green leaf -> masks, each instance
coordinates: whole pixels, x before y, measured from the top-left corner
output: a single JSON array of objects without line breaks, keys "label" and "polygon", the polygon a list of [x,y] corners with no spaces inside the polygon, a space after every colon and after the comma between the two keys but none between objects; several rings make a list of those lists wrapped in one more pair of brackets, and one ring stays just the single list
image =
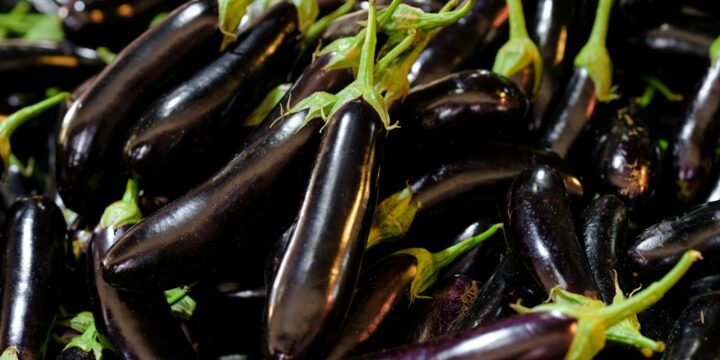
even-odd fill
[{"label": "green leaf", "polygon": [[221,51],[225,49],[230,44],[236,40],[237,36],[236,32],[240,22],[245,14],[247,8],[252,2],[252,0],[218,0],[219,14],[219,28],[223,35],[223,40],[221,46]]},{"label": "green leaf", "polygon": [[99,334],[95,327],[94,322],[81,335],[74,338],[65,346],[63,350],[66,350],[73,347],[77,347],[86,353],[93,352],[95,359],[102,360],[102,354],[104,347],[111,351],[113,347],[108,347],[110,343],[103,335]]},{"label": "green leaf", "polygon": [[70,328],[78,332],[83,333],[91,326],[94,324],[94,319],[92,313],[88,311],[85,311],[78,314],[71,318],[58,321],[57,325],[65,327]]},{"label": "green leaf", "polygon": [[306,33],[310,28],[317,18],[319,12],[319,8],[318,4],[316,0],[292,0],[297,10],[298,15],[298,19],[299,29],[302,34],[306,34]]}]

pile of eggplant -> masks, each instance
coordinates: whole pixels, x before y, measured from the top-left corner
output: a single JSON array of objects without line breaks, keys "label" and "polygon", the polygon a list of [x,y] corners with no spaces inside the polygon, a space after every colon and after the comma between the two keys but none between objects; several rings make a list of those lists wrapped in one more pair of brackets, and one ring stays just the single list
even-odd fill
[{"label": "pile of eggplant", "polygon": [[569,359],[720,359],[720,3],[706,0],[111,0],[1,0],[0,11],[0,360],[51,359]]}]

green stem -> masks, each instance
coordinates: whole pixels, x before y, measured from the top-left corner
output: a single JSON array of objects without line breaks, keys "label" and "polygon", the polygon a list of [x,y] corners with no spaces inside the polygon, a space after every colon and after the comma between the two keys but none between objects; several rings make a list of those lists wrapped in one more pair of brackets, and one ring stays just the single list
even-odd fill
[{"label": "green stem", "polygon": [[682,277],[689,269],[693,263],[701,258],[701,254],[698,251],[690,250],[685,253],[677,264],[663,278],[621,303],[608,306],[597,310],[597,314],[608,327],[651,306],[661,299]]},{"label": "green stem", "polygon": [[643,108],[647,108],[652,101],[656,92],[656,88],[650,85],[647,85],[641,97],[637,98],[636,102]]},{"label": "green stem", "polygon": [[720,36],[718,36],[712,43],[710,48],[709,49],[709,53],[711,61],[711,64],[715,64],[718,60],[720,57]]},{"label": "green stem", "polygon": [[523,10],[522,4],[521,0],[507,0],[509,11],[509,15],[510,39],[522,37],[525,38],[529,37],[526,29],[526,25]]},{"label": "green stem", "polygon": [[134,204],[138,204],[138,193],[139,191],[137,182],[132,178],[127,181],[126,188],[121,201]]},{"label": "green stem", "polygon": [[379,23],[381,27],[385,25],[391,19],[393,14],[402,2],[402,0],[392,0],[389,6],[382,10],[380,15],[378,18],[378,23]]},{"label": "green stem", "polygon": [[664,350],[665,346],[663,342],[654,340],[642,335],[638,332],[623,330],[613,329],[613,331],[607,331],[606,333],[607,339],[616,342],[626,344],[644,349],[649,349],[653,352],[661,352]]},{"label": "green stem", "polygon": [[462,6],[452,11],[448,11],[454,2],[453,1],[449,2],[437,13],[424,14],[422,21],[417,25],[417,30],[423,30],[434,29],[455,23],[469,13],[476,3],[476,0],[466,0]]},{"label": "green stem", "polygon": [[322,33],[330,23],[339,17],[353,10],[355,5],[355,0],[346,0],[344,4],[333,11],[329,14],[319,19],[312,24],[304,34],[305,41],[305,46]]},{"label": "green stem", "polygon": [[374,85],[374,69],[377,25],[376,22],[376,4],[375,0],[370,0],[368,12],[368,17],[364,43],[361,52],[358,70],[357,79],[358,83],[366,86],[373,87]]},{"label": "green stem", "polygon": [[495,234],[499,228],[502,228],[502,224],[498,223],[493,225],[487,230],[480,234],[471,238],[462,241],[454,245],[439,252],[433,254],[433,261],[437,269],[442,269],[453,261],[458,257],[462,255],[469,250],[477,246]]},{"label": "green stem", "polygon": [[0,137],[4,137],[9,138],[18,127],[50,108],[71,97],[69,92],[63,92],[40,102],[23,108],[8,116],[4,121],[0,122]]},{"label": "green stem", "polygon": [[641,75],[641,78],[650,86],[651,86],[658,91],[669,101],[680,101],[684,98],[682,95],[675,93],[661,81],[654,77],[646,75]]},{"label": "green stem", "polygon": [[132,178],[127,181],[126,189],[121,200],[114,202],[106,208],[101,218],[101,225],[106,228],[111,228],[116,229],[124,225],[132,225],[138,222],[142,219],[142,215],[138,205],[138,186],[136,181]]},{"label": "green stem", "polygon": [[380,72],[384,70],[390,63],[390,62],[396,58],[400,55],[412,45],[415,38],[415,32],[413,31],[406,37],[397,45],[380,60],[375,66],[375,71]]},{"label": "green stem", "polygon": [[192,286],[185,286],[181,288],[180,287],[180,291],[175,292],[172,297],[168,298],[167,302],[169,306],[172,306],[178,303],[189,294],[191,287]]},{"label": "green stem", "polygon": [[609,21],[612,5],[612,0],[600,0],[598,4],[591,34],[587,44],[593,44],[600,47],[605,47]]}]

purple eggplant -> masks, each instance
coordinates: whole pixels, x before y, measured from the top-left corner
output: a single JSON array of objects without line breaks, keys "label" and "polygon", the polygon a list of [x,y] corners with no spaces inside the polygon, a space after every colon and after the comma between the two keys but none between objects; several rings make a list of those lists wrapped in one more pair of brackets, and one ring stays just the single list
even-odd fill
[{"label": "purple eggplant", "polygon": [[19,198],[9,211],[3,239],[4,249],[2,264],[2,316],[0,316],[0,350],[6,353],[14,351],[17,357],[23,359],[43,359],[44,350],[58,307],[60,291],[59,283],[63,273],[62,249],[66,226],[61,212],[51,200],[40,196]]},{"label": "purple eggplant", "polygon": [[595,299],[599,298],[599,291],[576,234],[573,222],[570,200],[561,176],[549,166],[538,165],[521,173],[516,177],[507,193],[505,223],[510,248],[522,261],[539,284],[549,293],[553,287],[558,286],[568,291]]},{"label": "purple eggplant", "polygon": [[720,317],[720,292],[712,292],[693,298],[690,304],[682,313],[676,321],[668,339],[668,346],[663,355],[663,359],[684,359],[688,360],[715,359],[720,352]]}]

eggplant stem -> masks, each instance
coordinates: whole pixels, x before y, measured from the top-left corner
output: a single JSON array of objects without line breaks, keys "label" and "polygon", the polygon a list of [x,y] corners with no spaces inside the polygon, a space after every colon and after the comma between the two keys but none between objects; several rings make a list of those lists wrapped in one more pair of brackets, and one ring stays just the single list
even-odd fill
[{"label": "eggplant stem", "polygon": [[433,261],[438,269],[444,268],[458,257],[462,255],[471,249],[479,245],[496,233],[498,229],[502,228],[502,223],[498,223],[493,225],[482,233],[473,237],[469,238],[443,250],[433,254]]},{"label": "eggplant stem", "polygon": [[710,47],[709,50],[709,54],[711,62],[711,65],[714,65],[720,58],[720,36],[718,36],[713,42]]},{"label": "eggplant stem", "polygon": [[526,24],[523,12],[522,2],[519,0],[507,0],[509,11],[509,16],[510,38],[525,38],[529,37],[526,27]]},{"label": "eggplant stem", "polygon": [[403,53],[406,50],[410,47],[415,39],[416,33],[414,30],[411,30],[409,34],[397,45],[382,58],[375,66],[375,71],[380,72],[384,70],[390,63],[393,60]]},{"label": "eggplant stem", "polygon": [[641,75],[641,79],[644,81],[650,86],[661,93],[668,101],[683,101],[683,96],[674,92],[661,81],[654,77],[646,75]]},{"label": "eggplant stem", "polygon": [[368,11],[368,17],[364,43],[362,47],[358,70],[357,79],[358,83],[364,85],[372,87],[374,86],[374,71],[377,23],[376,25],[376,0],[370,0],[370,3]]},{"label": "eggplant stem", "polygon": [[116,229],[124,225],[132,225],[138,222],[142,219],[142,215],[138,205],[138,184],[134,179],[130,178],[127,183],[122,199],[111,204],[106,208],[102,215],[100,223],[105,228],[111,228]]},{"label": "eggplant stem", "polygon": [[9,138],[18,127],[50,108],[71,97],[69,92],[62,92],[40,102],[23,108],[10,115],[0,123],[0,137],[5,137]]},{"label": "eggplant stem", "polygon": [[598,4],[594,21],[590,37],[587,44],[591,43],[604,48],[606,45],[606,41],[609,21],[612,5],[612,0],[600,0]]},{"label": "eggplant stem", "polygon": [[356,1],[354,0],[346,0],[342,5],[329,14],[319,19],[309,26],[307,30],[304,34],[304,42],[303,47],[307,47],[311,41],[320,35],[327,27],[330,23],[339,17],[346,14],[354,9]]}]

